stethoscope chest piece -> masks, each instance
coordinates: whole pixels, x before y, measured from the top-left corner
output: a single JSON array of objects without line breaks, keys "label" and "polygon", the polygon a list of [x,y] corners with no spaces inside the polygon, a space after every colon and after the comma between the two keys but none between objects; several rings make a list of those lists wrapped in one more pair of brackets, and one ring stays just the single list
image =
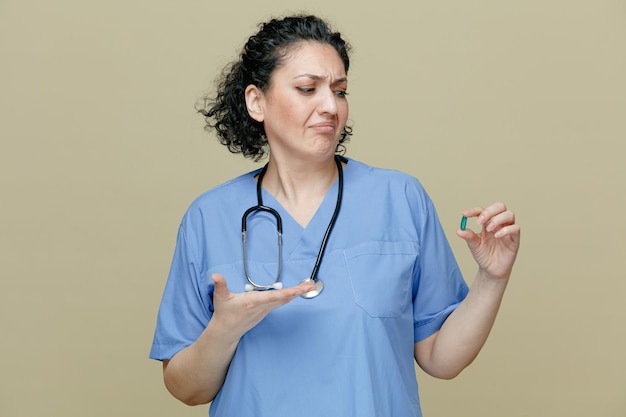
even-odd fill
[{"label": "stethoscope chest piece", "polygon": [[316,288],[300,296],[303,298],[308,299],[309,299],[317,297],[323,290],[324,286],[323,281],[319,279],[315,280],[311,279],[312,278],[308,278],[303,281],[303,283],[308,282],[312,282],[314,283]]}]

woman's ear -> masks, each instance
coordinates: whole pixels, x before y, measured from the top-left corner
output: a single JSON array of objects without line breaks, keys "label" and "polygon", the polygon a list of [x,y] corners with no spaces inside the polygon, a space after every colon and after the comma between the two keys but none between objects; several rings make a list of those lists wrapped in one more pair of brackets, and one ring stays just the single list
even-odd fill
[{"label": "woman's ear", "polygon": [[248,112],[251,118],[261,123],[264,121],[264,116],[261,103],[263,99],[263,92],[257,87],[253,85],[248,85],[245,90],[245,99]]}]

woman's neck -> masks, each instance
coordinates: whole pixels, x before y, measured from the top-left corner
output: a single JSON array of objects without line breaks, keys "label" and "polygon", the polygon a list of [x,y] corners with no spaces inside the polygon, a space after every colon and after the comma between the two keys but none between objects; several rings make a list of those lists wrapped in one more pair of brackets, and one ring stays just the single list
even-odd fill
[{"label": "woman's neck", "polygon": [[323,201],[328,191],[336,180],[338,175],[336,163],[334,158],[318,164],[308,163],[281,163],[270,158],[267,171],[263,179],[262,185],[302,227],[306,227]]}]

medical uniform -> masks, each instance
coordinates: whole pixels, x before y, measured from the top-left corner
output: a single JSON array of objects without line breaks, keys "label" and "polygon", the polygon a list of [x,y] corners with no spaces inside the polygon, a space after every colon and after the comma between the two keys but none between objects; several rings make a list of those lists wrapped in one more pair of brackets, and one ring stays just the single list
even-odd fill
[{"label": "medical uniform", "polygon": [[[432,335],[465,297],[468,290],[441,227],[431,200],[416,179],[400,172],[380,169],[349,159],[344,171],[344,189],[342,207],[327,245],[318,276],[326,284],[323,293],[312,299],[298,298],[274,311],[241,338],[222,388],[211,405],[211,417],[402,416],[421,416],[414,364],[414,343]],[[241,233],[241,216],[246,209],[257,204],[255,176],[258,170],[234,179],[202,195],[190,206],[181,223],[174,257],[160,309],[150,358],[160,360],[168,359],[197,339],[212,317],[213,272],[223,274],[231,292],[242,292],[247,281],[243,269]],[[311,274],[324,233],[333,214],[337,197],[337,186],[335,182],[306,228],[302,228],[269,193],[263,190],[263,203],[279,211],[282,218],[284,247],[281,279],[285,287],[295,286]],[[248,269],[253,280],[260,284],[270,284],[276,275],[278,258],[276,223],[272,215],[262,212],[251,215],[248,221]]]}]

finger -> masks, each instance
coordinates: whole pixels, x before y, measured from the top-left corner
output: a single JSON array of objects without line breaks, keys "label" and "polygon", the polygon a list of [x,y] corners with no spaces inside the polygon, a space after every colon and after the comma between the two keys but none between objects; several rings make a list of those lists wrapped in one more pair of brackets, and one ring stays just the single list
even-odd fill
[{"label": "finger", "polygon": [[501,202],[496,202],[485,208],[480,214],[477,221],[479,224],[483,225],[490,221],[493,217],[507,210],[507,208],[505,204]]},{"label": "finger", "polygon": [[472,217],[476,217],[480,215],[483,211],[484,209],[481,207],[473,207],[475,208],[470,208],[463,211],[462,214],[464,216],[469,218]]},{"label": "finger", "polygon": [[456,233],[460,237],[464,240],[469,242],[470,241],[476,239],[480,239],[479,235],[473,231],[469,229],[462,230],[458,229]]},{"label": "finger", "polygon": [[304,294],[311,291],[315,290],[315,285],[309,281],[305,281],[307,282],[302,282],[296,286],[279,290],[269,291],[270,299],[274,302],[282,303],[283,304],[290,301],[295,298]]},{"label": "finger", "polygon": [[316,288],[315,284],[311,281],[307,280],[302,282],[296,286],[291,288],[291,290],[294,290],[295,296],[299,296],[309,292],[315,290]]},{"label": "finger", "polygon": [[485,231],[490,232],[495,232],[499,229],[503,227],[508,225],[515,224],[515,213],[510,210],[505,211],[495,215],[484,223]]},{"label": "finger", "polygon": [[520,236],[520,229],[519,225],[515,224],[514,224],[503,227],[494,234],[494,237],[499,238],[501,238],[507,236],[511,237],[511,239],[515,242],[519,242]]},{"label": "finger", "polygon": [[246,297],[247,303],[247,308],[253,308],[256,306],[267,306],[274,308],[285,304],[299,296],[315,289],[315,285],[309,282],[303,282],[295,286],[278,290],[256,291],[252,291],[241,294]]},{"label": "finger", "polygon": [[480,246],[481,240],[480,235],[469,229],[465,229],[467,230],[457,230],[457,235],[461,238],[466,241],[467,244],[470,249],[471,250],[475,249],[479,244]]},{"label": "finger", "polygon": [[214,294],[219,296],[222,297],[227,297],[230,295],[225,278],[220,274],[216,273],[215,273],[211,275],[211,277],[214,282],[215,286],[214,290]]}]

